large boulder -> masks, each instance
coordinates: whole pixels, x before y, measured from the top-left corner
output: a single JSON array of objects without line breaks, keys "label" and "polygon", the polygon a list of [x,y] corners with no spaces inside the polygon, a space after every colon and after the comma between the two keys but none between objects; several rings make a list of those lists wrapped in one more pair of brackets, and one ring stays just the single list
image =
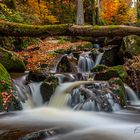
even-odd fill
[{"label": "large boulder", "polygon": [[124,65],[126,68],[128,75],[126,81],[127,84],[138,93],[138,94],[140,98],[140,55],[136,56],[132,56],[134,57],[131,59],[127,59]]},{"label": "large boulder", "polygon": [[103,64],[109,66],[114,66],[120,64],[121,64],[121,62],[119,58],[118,52],[119,52],[120,47],[116,45],[112,45],[108,46],[108,48],[104,48],[104,53],[102,58],[100,64]]},{"label": "large boulder", "polygon": [[0,64],[0,111],[8,111],[19,110],[21,109],[21,105],[16,96],[14,88],[9,74],[6,69],[5,69],[1,63]]},{"label": "large boulder", "polygon": [[123,41],[119,54],[122,58],[124,57],[128,58],[132,58],[132,56],[140,54],[140,37],[135,35],[129,35],[131,36],[127,36],[123,38]]},{"label": "large boulder", "polygon": [[119,78],[112,78],[107,82],[109,82],[110,88],[114,94],[116,94],[118,96],[118,100],[119,100],[121,106],[125,106],[126,104],[127,98],[125,92],[124,84],[122,80]]},{"label": "large boulder", "polygon": [[98,65],[92,69],[91,72],[95,72],[96,74],[94,78],[96,80],[109,80],[111,78],[118,77],[124,81],[125,81],[126,77],[127,77],[127,73],[124,66],[120,65],[111,67],[108,67],[104,65]]},{"label": "large boulder", "polygon": [[41,85],[40,88],[42,97],[44,102],[45,102],[49,101],[51,96],[54,92],[56,88],[59,83],[58,78],[54,76],[48,76]]},{"label": "large boulder", "polygon": [[73,56],[63,55],[57,66],[56,71],[59,72],[77,72],[77,61]]},{"label": "large boulder", "polygon": [[25,70],[25,65],[21,58],[14,53],[3,48],[0,48],[0,63],[10,72],[14,71],[15,73],[15,71],[18,72],[24,72]]},{"label": "large boulder", "polygon": [[32,81],[36,82],[40,82],[45,80],[47,77],[47,76],[43,71],[39,70],[33,70],[35,71],[30,71],[26,79],[28,82]]}]

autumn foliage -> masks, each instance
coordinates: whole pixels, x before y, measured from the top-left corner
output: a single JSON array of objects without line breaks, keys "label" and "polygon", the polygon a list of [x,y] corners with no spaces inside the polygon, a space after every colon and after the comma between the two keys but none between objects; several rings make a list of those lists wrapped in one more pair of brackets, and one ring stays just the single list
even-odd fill
[{"label": "autumn foliage", "polygon": [[134,22],[136,20],[135,17],[135,9],[131,7],[131,0],[101,0],[101,17],[104,19],[105,23],[110,24],[126,24],[130,22]]},{"label": "autumn foliage", "polygon": [[58,54],[54,53],[54,51],[59,50],[61,49],[66,50],[74,46],[81,46],[88,43],[86,41],[82,41],[74,42],[73,43],[69,41],[58,40],[54,40],[50,38],[46,38],[37,45],[35,44],[31,44],[33,45],[28,46],[28,48],[23,50],[24,51],[18,52],[16,53],[20,55],[24,58],[25,63],[26,61],[26,66],[27,70],[34,70],[41,69],[43,65],[49,67],[50,67],[56,64],[58,60],[59,56]]}]

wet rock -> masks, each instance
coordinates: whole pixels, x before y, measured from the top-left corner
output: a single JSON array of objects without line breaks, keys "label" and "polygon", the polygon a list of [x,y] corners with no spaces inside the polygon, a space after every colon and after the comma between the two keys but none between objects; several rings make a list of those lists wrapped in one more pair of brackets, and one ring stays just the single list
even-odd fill
[{"label": "wet rock", "polygon": [[119,54],[122,60],[123,59],[124,61],[124,58],[133,58],[131,57],[139,54],[140,54],[140,37],[135,35],[129,35],[131,36],[127,36],[123,38],[123,41]]},{"label": "wet rock", "polygon": [[96,67],[91,70],[91,72],[96,72],[96,74],[94,78],[96,80],[109,80],[109,79],[114,77],[118,77],[124,81],[125,81],[126,77],[127,77],[127,73],[124,66],[120,65],[112,67],[108,67],[103,65],[97,65]]},{"label": "wet rock", "polygon": [[122,63],[120,59],[118,54],[120,47],[116,45],[110,45],[110,47],[109,45],[107,49],[104,49],[104,53],[101,61],[100,64],[103,64],[109,66],[114,66],[119,64],[123,64]]},{"label": "wet rock", "polygon": [[100,111],[109,112],[116,111],[120,110],[120,108],[126,105],[126,101],[125,94],[124,86],[122,80],[118,78],[114,78],[107,81],[103,81],[95,83],[90,85],[86,85],[85,87],[81,87],[73,90],[72,94],[71,95],[71,99],[69,102],[70,106],[74,108],[74,110],[78,110],[95,111]]},{"label": "wet rock", "polygon": [[70,48],[66,50],[64,49],[59,49],[54,51],[55,53],[60,54],[67,54],[71,53],[71,49]]},{"label": "wet rock", "polygon": [[88,43],[81,44],[77,46],[78,45],[74,46],[73,46],[70,48],[71,52],[84,51],[88,51],[92,50],[93,46],[92,48],[93,44],[90,42],[86,42]]},{"label": "wet rock", "polygon": [[7,71],[11,72],[15,71],[13,72],[24,72],[25,70],[25,64],[24,64],[22,59],[14,53],[5,49],[1,48],[0,49],[0,62],[7,70]]},{"label": "wet rock", "polygon": [[29,131],[25,130],[8,130],[10,131],[5,131],[0,133],[0,139],[3,140],[17,140],[21,137],[22,137],[32,131],[27,130]]},{"label": "wet rock", "polygon": [[118,97],[119,103],[122,107],[126,105],[127,98],[125,92],[124,84],[122,80],[119,78],[112,78],[107,82],[109,82],[110,88],[114,94],[116,94]]},{"label": "wet rock", "polygon": [[55,71],[60,72],[77,72],[77,61],[74,57],[70,56],[64,55],[61,59],[57,66],[57,70]]},{"label": "wet rock", "polygon": [[28,75],[26,80],[28,81],[32,81],[37,82],[44,81],[47,77],[47,75],[43,72],[40,70],[33,70],[35,71],[30,71]]},{"label": "wet rock", "polygon": [[41,84],[40,88],[42,97],[44,101],[44,102],[49,101],[49,100],[51,96],[54,92],[56,88],[59,83],[58,78],[57,78],[54,76],[48,76],[45,81]]},{"label": "wet rock", "polygon": [[132,56],[134,57],[131,59],[126,59],[126,61],[124,65],[126,68],[128,75],[126,81],[127,84],[138,93],[139,98],[140,96],[140,55],[136,56]]},{"label": "wet rock", "polygon": [[46,138],[51,136],[55,134],[56,133],[52,130],[42,130],[28,134],[25,136],[18,139],[19,140],[44,140]]}]

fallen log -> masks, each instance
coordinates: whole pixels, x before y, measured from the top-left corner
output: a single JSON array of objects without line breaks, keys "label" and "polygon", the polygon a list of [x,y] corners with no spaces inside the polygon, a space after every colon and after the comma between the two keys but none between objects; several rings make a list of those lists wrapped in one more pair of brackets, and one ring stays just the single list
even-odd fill
[{"label": "fallen log", "polygon": [[52,25],[31,25],[18,23],[14,23],[10,22],[0,21],[0,35],[3,36],[10,36],[21,37],[25,36],[29,37],[37,37],[44,36],[45,34],[46,38],[48,36],[86,36],[99,37],[103,37],[107,36],[110,37],[119,36],[121,37],[129,35],[140,35],[140,29],[139,27],[120,25],[116,25],[100,26],[84,25],[86,26],[70,25],[66,24]]}]

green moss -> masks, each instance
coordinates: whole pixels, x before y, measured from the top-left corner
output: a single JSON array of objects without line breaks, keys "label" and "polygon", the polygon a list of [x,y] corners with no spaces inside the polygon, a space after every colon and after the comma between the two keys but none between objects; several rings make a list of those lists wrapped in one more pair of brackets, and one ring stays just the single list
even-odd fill
[{"label": "green moss", "polygon": [[59,83],[58,78],[57,78],[53,76],[48,76],[44,82],[42,83],[41,88],[41,92],[44,102],[49,101],[49,100],[51,96],[55,91],[55,90]]},{"label": "green moss", "polygon": [[113,93],[118,95],[119,96],[119,100],[121,104],[121,106],[125,106],[126,104],[127,98],[125,92],[124,84],[122,80],[119,78],[113,78],[109,80],[109,85],[110,83],[111,87],[115,87],[112,85],[116,84],[114,85],[120,85],[116,88],[112,88]]},{"label": "green moss", "polygon": [[127,58],[131,58],[132,56],[139,55],[140,53],[140,37],[135,35],[129,35],[131,36],[127,36],[123,38],[123,42],[120,50],[119,55]]},{"label": "green moss", "polygon": [[87,44],[82,44],[77,46],[73,46],[70,48],[71,52],[76,51],[88,51],[92,50],[92,43],[90,42],[85,43]]},{"label": "green moss", "polygon": [[[11,82],[11,79],[9,74],[2,64],[0,62],[0,111],[16,110],[17,110],[21,109],[20,102],[15,98],[15,94],[14,91],[15,91],[13,86]],[[6,93],[8,95],[4,95],[7,97],[11,94],[13,96],[9,97],[10,101],[11,102],[7,102],[2,95],[2,93]],[[6,101],[6,105],[4,107],[3,103],[3,99],[4,100]]]},{"label": "green moss", "polygon": [[63,24],[59,25],[42,25],[44,26],[38,25],[31,25],[19,23],[3,22],[5,23],[0,22],[0,27],[2,35],[3,34],[8,34],[12,36],[12,34],[16,36],[16,35],[19,36],[34,36],[45,35],[43,34],[47,35],[45,36],[50,35],[48,36],[56,34],[58,35],[65,34],[63,33],[67,34],[67,29],[70,25]]},{"label": "green moss", "polygon": [[112,67],[108,67],[103,65],[98,65],[90,71],[94,72],[98,72],[97,73],[95,77],[96,80],[110,80],[108,79],[115,77],[119,77],[122,81],[126,81],[125,80],[127,76],[127,73],[124,67],[120,65]]},{"label": "green moss", "polygon": [[[2,64],[0,62],[0,82],[3,80],[5,81],[8,86],[10,82],[10,80],[9,82],[10,78],[10,75],[9,74]],[[3,87],[1,83],[0,83],[0,93],[3,89],[2,90]]]},{"label": "green moss", "polygon": [[21,72],[25,71],[25,67],[24,62],[20,59],[22,58],[20,58],[16,55],[13,53],[2,48],[0,48],[0,63],[2,63],[5,68],[9,71],[15,71],[13,70],[17,71],[21,71]]},{"label": "green moss", "polygon": [[97,65],[96,67],[92,68],[91,72],[101,72],[107,69],[108,69],[108,67],[104,65]]}]

